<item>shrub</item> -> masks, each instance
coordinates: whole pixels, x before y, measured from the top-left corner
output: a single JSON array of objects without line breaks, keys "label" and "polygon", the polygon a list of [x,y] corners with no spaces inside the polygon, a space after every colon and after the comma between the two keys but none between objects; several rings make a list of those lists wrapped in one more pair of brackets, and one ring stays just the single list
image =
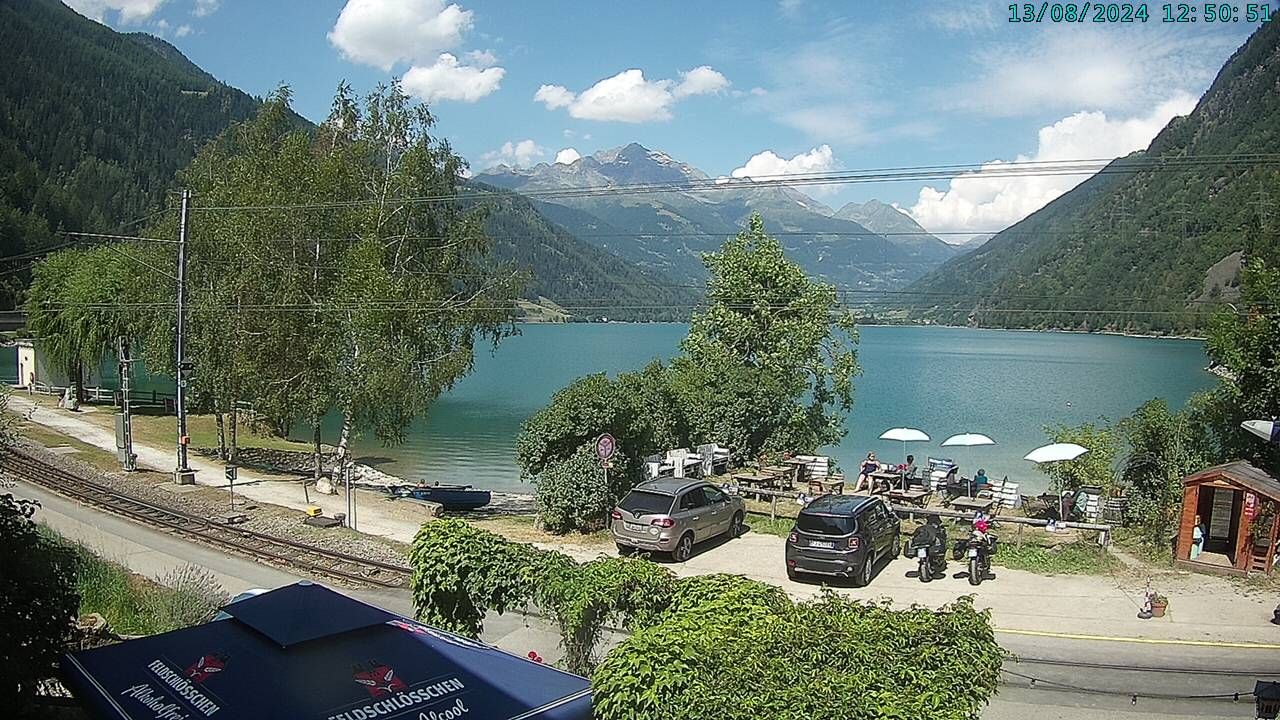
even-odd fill
[{"label": "shrub", "polygon": [[46,534],[40,532],[30,518],[37,506],[35,502],[5,494],[0,496],[0,556],[4,568],[0,575],[0,617],[4,618],[5,630],[0,635],[0,696],[9,700],[9,706],[21,710],[34,694],[40,681],[53,676],[65,640],[79,604],[74,578],[75,562],[74,555]]},{"label": "shrub", "polygon": [[489,609],[502,613],[513,607],[524,605],[530,599],[533,578],[558,565],[573,561],[558,553],[546,553],[526,544],[512,543],[497,535],[455,519],[437,519],[423,525],[415,537],[410,554],[412,573],[410,584],[417,618],[425,623],[477,639],[483,627],[483,617]]},{"label": "shrub", "polygon": [[571,563],[556,566],[537,579],[535,597],[539,607],[553,616],[559,626],[566,667],[573,672],[588,674],[594,667],[594,651],[605,623],[613,621],[630,630],[652,625],[669,604],[676,580],[669,570],[646,559],[601,557],[581,565]]},{"label": "shrub", "polygon": [[670,602],[664,612],[654,621],[664,621],[680,614],[714,608],[716,612],[739,614],[751,613],[756,610],[781,611],[791,605],[791,600],[781,588],[739,575],[725,574],[714,574],[685,577],[677,580]]},{"label": "shrub", "polygon": [[[655,361],[638,372],[620,374],[615,381],[600,373],[579,378],[553,396],[549,404],[526,421],[516,441],[517,461],[524,479],[534,480],[542,526],[551,532],[590,531],[604,526],[604,517],[620,497],[645,478],[640,458],[658,451],[688,444],[683,413],[671,388],[667,368]],[[594,440],[604,432],[614,435],[619,445],[606,481],[594,453]]]},{"label": "shrub", "polygon": [[186,564],[170,571],[158,579],[159,585],[148,589],[142,596],[142,607],[154,632],[164,632],[208,622],[218,610],[229,601],[229,597],[211,572],[190,564]]},{"label": "shrub", "polygon": [[704,611],[675,613],[668,620],[634,634],[606,657],[593,675],[593,711],[599,720],[645,717],[698,720],[709,717],[731,720],[805,720],[822,717],[888,717],[909,720],[966,720],[973,717],[996,690],[1002,656],[985,612],[977,612],[968,598],[937,611],[918,607],[896,611],[884,605],[865,604],[826,592],[814,601],[754,612],[738,617]]},{"label": "shrub", "polygon": [[596,531],[606,526],[608,515],[623,492],[610,487],[611,483],[607,483],[592,446],[583,444],[568,460],[550,463],[538,476],[535,482],[535,502],[541,527],[554,533],[564,533],[575,530],[585,532]]}]

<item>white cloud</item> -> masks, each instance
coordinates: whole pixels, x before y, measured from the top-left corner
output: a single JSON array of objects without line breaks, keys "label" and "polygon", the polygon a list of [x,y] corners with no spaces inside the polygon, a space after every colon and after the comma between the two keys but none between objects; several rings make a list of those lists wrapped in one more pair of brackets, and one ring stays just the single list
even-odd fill
[{"label": "white cloud", "polygon": [[1193,91],[1208,85],[1222,58],[1233,49],[1240,39],[1223,33],[1173,37],[1137,28],[1125,33],[1085,26],[1066,32],[1054,28],[1014,43],[984,47],[974,58],[976,67],[965,72],[974,79],[935,93],[938,101],[948,107],[1004,116],[1083,109],[1140,113],[1179,92]]},{"label": "white cloud", "polygon": [[561,149],[556,155],[554,161],[555,164],[570,165],[581,158],[580,153],[573,147]]},{"label": "white cloud", "polygon": [[580,93],[575,93],[560,85],[543,84],[535,94],[534,100],[542,103],[549,109],[567,108],[572,117],[582,119],[636,123],[667,120],[672,117],[671,107],[679,100],[692,96],[718,92],[728,87],[729,82],[722,74],[708,66],[701,66],[680,74],[683,78],[679,84],[670,79],[646,80],[641,69],[629,69],[602,80]]},{"label": "white cloud", "polygon": [[557,85],[551,85],[543,84],[536,92],[534,96],[534,101],[544,103],[548,109],[554,109],[571,105],[574,101],[575,95],[565,87]]},{"label": "white cloud", "polygon": [[434,64],[426,67],[413,66],[402,77],[402,86],[408,94],[429,102],[440,100],[456,100],[464,102],[475,102],[497,90],[506,72],[502,67],[481,68],[459,64],[456,57],[448,53],[442,53]]},{"label": "white cloud", "polygon": [[454,48],[461,42],[463,34],[472,27],[472,12],[453,4],[446,5],[444,0],[348,0],[328,36],[331,43],[349,60],[374,66],[388,72],[398,62],[426,62],[444,50]]},{"label": "white cloud", "polygon": [[709,67],[704,65],[681,73],[681,82],[673,89],[672,94],[676,99],[703,94],[713,94],[725,90],[731,84],[723,74]]},{"label": "white cloud", "polygon": [[[982,170],[952,178],[946,191],[927,186],[921,189],[916,203],[905,210],[925,228],[934,232],[981,233],[997,231],[1016,223],[1085,180],[1087,175],[1001,177],[990,174],[1006,164],[1006,160],[985,163]],[[1042,161],[1055,162],[1119,157],[1147,147],[1156,134],[1175,116],[1189,113],[1195,107],[1195,98],[1187,94],[1180,94],[1160,104],[1146,116],[1113,120],[1101,111],[1078,112],[1039,130],[1037,151],[1031,155],[1019,155],[1014,162]],[[968,238],[964,236],[951,236],[948,240],[961,243]]]},{"label": "white cloud", "polygon": [[804,153],[798,154],[789,159],[779,156],[771,150],[766,150],[753,156],[742,166],[732,171],[731,178],[775,179],[779,176],[827,172],[836,168],[837,164],[830,146],[825,144]]},{"label": "white cloud", "polygon": [[470,63],[479,67],[489,67],[497,64],[497,57],[492,51],[486,50],[474,50],[467,53],[465,56]]},{"label": "white cloud", "polygon": [[527,167],[546,154],[546,149],[538,145],[531,138],[514,142],[510,141],[503,144],[500,148],[483,154],[481,158],[483,162],[490,166],[500,163],[520,167]]},{"label": "white cloud", "polygon": [[195,7],[191,13],[197,17],[205,17],[211,15],[219,9],[222,0],[195,0]]},{"label": "white cloud", "polygon": [[780,12],[784,15],[790,17],[794,17],[798,15],[800,10],[804,4],[804,0],[779,0],[778,4]]},{"label": "white cloud", "polygon": [[124,25],[149,19],[167,0],[67,0],[68,5],[84,15],[100,22],[104,21],[108,11],[113,11],[118,14],[119,21]]},{"label": "white cloud", "polygon": [[[742,166],[732,171],[729,178],[721,178],[716,181],[720,183],[744,179],[775,180],[785,176],[806,175],[831,171],[837,168],[838,164],[829,145],[824,144],[805,153],[798,154],[788,159],[778,155],[771,150],[766,150],[753,156]],[[824,185],[813,185],[805,189],[816,194],[826,194],[837,190],[836,186]]]},{"label": "white cloud", "polygon": [[188,24],[184,24],[177,27],[175,31],[175,37],[180,38],[184,37],[190,34],[194,29]]}]

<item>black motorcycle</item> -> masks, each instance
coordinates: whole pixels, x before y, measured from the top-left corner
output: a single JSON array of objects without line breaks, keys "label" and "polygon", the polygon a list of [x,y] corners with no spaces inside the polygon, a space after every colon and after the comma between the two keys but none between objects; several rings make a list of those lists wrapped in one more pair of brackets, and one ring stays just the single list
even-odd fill
[{"label": "black motorcycle", "polygon": [[921,582],[927,583],[934,579],[946,577],[946,555],[947,541],[945,529],[940,524],[926,523],[914,531],[909,541],[904,548],[903,556],[916,558],[919,566],[919,578]]},{"label": "black motorcycle", "polygon": [[968,567],[968,583],[977,587],[988,575],[991,567],[990,560],[997,550],[997,537],[989,532],[982,533],[975,530],[967,538],[958,540],[953,548],[952,557],[958,561],[967,557]]}]

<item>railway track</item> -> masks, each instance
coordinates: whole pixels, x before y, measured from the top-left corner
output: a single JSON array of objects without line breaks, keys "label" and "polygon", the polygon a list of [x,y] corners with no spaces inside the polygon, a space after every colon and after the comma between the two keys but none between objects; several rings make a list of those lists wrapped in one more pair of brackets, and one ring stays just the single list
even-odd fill
[{"label": "railway track", "polygon": [[390,588],[405,588],[411,571],[408,567],[372,560],[254,531],[227,525],[135,497],[50,464],[19,450],[9,450],[0,455],[0,468],[73,499],[102,508],[118,515],[200,542],[229,550],[276,565],[348,582]]}]

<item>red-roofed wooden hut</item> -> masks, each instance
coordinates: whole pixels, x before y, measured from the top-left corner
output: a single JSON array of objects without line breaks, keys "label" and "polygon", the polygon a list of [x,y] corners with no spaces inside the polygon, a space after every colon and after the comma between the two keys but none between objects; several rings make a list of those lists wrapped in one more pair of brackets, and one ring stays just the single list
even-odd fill
[{"label": "red-roofed wooden hut", "polygon": [[[1275,566],[1279,514],[1274,510],[1280,503],[1280,481],[1246,461],[1237,461],[1208,468],[1183,479],[1184,492],[1174,564],[1181,567],[1226,574],[1245,575],[1251,572],[1271,573]],[[1203,548],[1193,560],[1194,529],[1198,522],[1203,530]]]}]

